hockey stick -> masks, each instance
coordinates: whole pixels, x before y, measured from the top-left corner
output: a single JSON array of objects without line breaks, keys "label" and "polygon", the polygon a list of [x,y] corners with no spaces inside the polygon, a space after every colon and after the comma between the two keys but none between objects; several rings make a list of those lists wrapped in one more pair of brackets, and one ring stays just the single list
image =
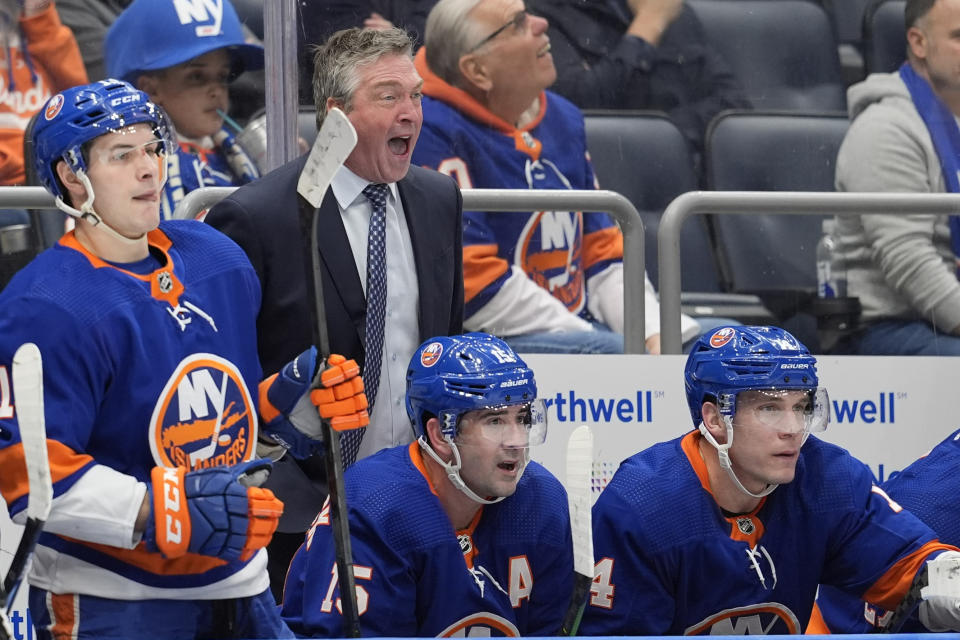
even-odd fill
[{"label": "hockey stick", "polygon": [[570,604],[564,616],[558,636],[573,636],[577,633],[594,575],[594,560],[592,534],[591,502],[591,482],[593,458],[593,435],[589,425],[582,425],[574,430],[568,441],[566,456],[566,478],[574,560],[574,585]]},{"label": "hockey stick", "polygon": [[27,518],[21,538],[0,590],[0,638],[14,637],[9,626],[8,615],[30,558],[49,513],[53,494],[47,451],[43,395],[43,378],[41,353],[34,343],[25,343],[14,354],[12,370],[14,398],[23,452],[29,484],[28,491]]},{"label": "hockey stick", "polygon": [[[298,191],[314,209],[310,230],[310,244],[315,312],[315,322],[318,334],[318,348],[323,358],[330,356],[329,338],[326,321],[318,240],[319,209],[333,177],[351,153],[357,142],[357,134],[346,115],[337,107],[327,112],[298,183]],[[344,637],[361,637],[347,508],[344,486],[339,433],[334,431],[327,420],[323,420],[324,456],[329,495],[331,522],[334,538]],[[312,384],[313,389],[321,387],[319,369]]]}]

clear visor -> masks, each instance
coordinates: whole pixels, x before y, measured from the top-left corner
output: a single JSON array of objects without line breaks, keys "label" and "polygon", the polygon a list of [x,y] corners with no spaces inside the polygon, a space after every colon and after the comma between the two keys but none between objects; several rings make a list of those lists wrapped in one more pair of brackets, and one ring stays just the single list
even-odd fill
[{"label": "clear visor", "polygon": [[146,164],[160,176],[164,178],[166,169],[166,154],[164,141],[155,137],[143,142],[135,142],[132,135],[129,140],[124,140],[123,131],[116,131],[121,137],[111,138],[111,144],[104,148],[91,149],[89,162],[91,166],[97,163],[112,166],[136,166],[140,163]]},{"label": "clear visor", "polygon": [[[545,440],[547,432],[547,416],[544,402],[538,399],[529,403],[494,406],[461,414],[458,423],[455,441],[459,445],[467,444],[475,438],[507,448],[525,448],[542,444]],[[456,411],[444,411],[445,416],[456,416]]]},{"label": "clear visor", "polygon": [[[736,395],[733,423],[734,427],[742,420],[746,419],[755,424],[760,424],[780,432],[801,432],[805,434],[824,431],[829,423],[829,401],[826,389],[818,388],[812,390],[792,389],[768,389],[743,391]],[[723,403],[730,407],[734,406],[730,394],[724,394]]]}]

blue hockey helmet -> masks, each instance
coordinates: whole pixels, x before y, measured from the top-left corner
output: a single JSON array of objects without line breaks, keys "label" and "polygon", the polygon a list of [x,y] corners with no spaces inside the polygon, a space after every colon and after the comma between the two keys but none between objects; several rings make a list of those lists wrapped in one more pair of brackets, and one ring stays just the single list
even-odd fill
[{"label": "blue hockey helmet", "polygon": [[61,199],[66,199],[66,194],[56,175],[55,164],[63,159],[75,174],[86,174],[87,162],[82,151],[84,144],[100,136],[140,123],[150,123],[167,156],[177,151],[174,131],[164,111],[149,100],[148,95],[123,81],[108,79],[68,89],[51,97],[40,110],[32,132],[35,168],[41,184],[50,192]]},{"label": "blue hockey helmet", "polygon": [[237,13],[229,0],[135,0],[115,20],[108,30],[105,40],[104,51],[108,75],[134,83],[142,72],[162,70],[183,63],[217,49],[226,48],[230,56],[234,73],[264,68],[264,52],[262,46],[247,43]]},{"label": "blue hockey helmet", "polygon": [[537,388],[532,370],[503,340],[487,334],[478,332],[455,336],[433,338],[423,343],[415,352],[408,368],[406,403],[407,412],[418,438],[425,436],[426,422],[433,415],[441,420],[443,434],[451,440],[455,435],[460,416],[470,411],[507,405],[532,403],[537,397]]},{"label": "blue hockey helmet", "polygon": [[686,395],[694,426],[699,426],[702,420],[701,407],[705,400],[717,401],[722,396],[729,396],[728,405],[722,409],[730,415],[734,415],[736,394],[744,390],[793,389],[815,391],[819,383],[816,371],[816,361],[807,348],[788,332],[778,327],[754,326],[726,326],[703,335],[695,342],[687,360],[684,373]]}]

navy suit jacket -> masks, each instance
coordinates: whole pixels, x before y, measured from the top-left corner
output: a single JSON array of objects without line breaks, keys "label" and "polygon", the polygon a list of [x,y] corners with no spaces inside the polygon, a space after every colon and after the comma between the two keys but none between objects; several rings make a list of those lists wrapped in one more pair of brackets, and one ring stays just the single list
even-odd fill
[{"label": "navy suit jacket", "polygon": [[[296,185],[306,160],[305,155],[240,188],[212,208],[205,221],[228,235],[244,249],[259,277],[263,296],[257,323],[258,352],[265,377],[273,374],[317,340],[313,306],[312,261],[309,254],[309,230],[314,209],[297,193]],[[419,341],[438,335],[462,333],[464,295],[462,263],[462,198],[456,183],[448,176],[414,165],[397,184],[414,252],[419,292]],[[366,302],[359,275],[334,194],[329,189],[318,211],[318,243],[321,259],[324,305],[331,350],[364,365]],[[326,497],[325,473],[320,455],[299,462],[286,455],[275,467],[266,484],[286,503],[280,532],[305,532]]]}]

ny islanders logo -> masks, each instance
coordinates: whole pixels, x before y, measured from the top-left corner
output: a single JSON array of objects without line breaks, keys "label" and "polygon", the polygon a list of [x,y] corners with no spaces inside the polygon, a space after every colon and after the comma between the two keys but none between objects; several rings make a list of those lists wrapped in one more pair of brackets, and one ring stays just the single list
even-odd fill
[{"label": "ny islanders logo", "polygon": [[572,313],[580,313],[584,304],[584,276],[581,266],[583,235],[583,212],[553,211],[533,213],[522,231],[515,249],[514,264],[519,265],[529,278],[558,298]]},{"label": "ny islanders logo", "polygon": [[65,100],[63,95],[58,93],[50,101],[44,113],[45,119],[49,121],[56,117],[60,112],[64,104]]},{"label": "ny islanders logo", "polygon": [[425,367],[431,367],[438,361],[443,351],[443,347],[441,343],[437,342],[433,342],[426,347],[421,354],[421,364]]},{"label": "ny islanders logo", "polygon": [[223,0],[172,0],[181,26],[191,23],[204,23],[212,21],[212,24],[196,24],[195,29],[196,37],[204,37],[215,36],[220,33],[223,14]]},{"label": "ny islanders logo", "polygon": [[795,614],[783,604],[774,602],[766,602],[743,607],[733,608],[721,611],[684,630],[684,635],[793,635],[801,633],[802,629]]},{"label": "ny islanders logo", "polygon": [[438,637],[520,637],[519,629],[510,621],[493,613],[486,612],[469,615],[452,624],[436,636]]},{"label": "ny islanders logo", "polygon": [[234,364],[216,355],[203,353],[190,355],[182,361],[168,380],[156,404],[150,426],[150,446],[157,465],[169,467],[182,466],[190,470],[238,463],[251,457],[255,446],[257,434],[257,420],[253,402],[241,375]]},{"label": "ny islanders logo", "polygon": [[719,348],[727,344],[735,335],[735,329],[730,327],[726,327],[719,330],[710,337],[709,341],[710,347]]}]

